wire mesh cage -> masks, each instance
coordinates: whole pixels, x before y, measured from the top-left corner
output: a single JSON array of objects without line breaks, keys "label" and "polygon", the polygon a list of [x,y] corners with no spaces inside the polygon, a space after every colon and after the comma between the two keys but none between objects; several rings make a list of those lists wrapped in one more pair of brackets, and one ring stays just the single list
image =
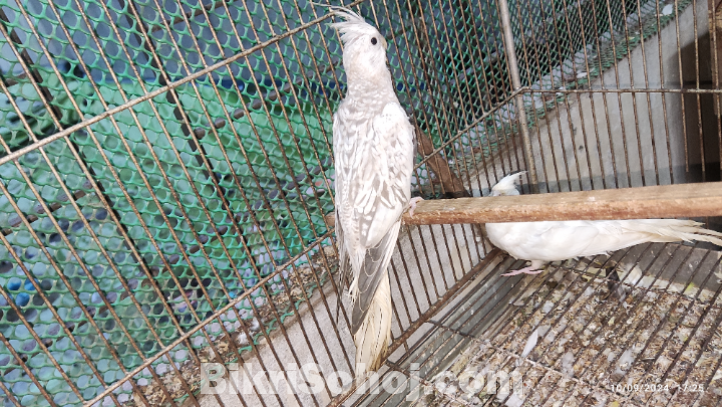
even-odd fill
[{"label": "wire mesh cage", "polygon": [[[69,0],[0,1],[0,174],[0,400],[6,405],[404,405],[718,405],[720,399],[719,252],[709,245],[652,245],[601,258],[565,262],[536,277],[498,277],[515,262],[490,246],[480,225],[404,226],[389,269],[394,309],[392,353],[375,380],[351,383],[354,351],[346,308],[332,312],[342,290],[335,281],[338,259],[333,226],[332,116],[346,89],[341,43],[323,6],[301,1]],[[446,1],[358,0],[349,4],[386,36],[388,60],[398,97],[417,126],[418,153],[412,181],[412,193],[429,199],[484,195],[502,176],[519,169],[531,173],[523,192],[556,192],[720,181],[722,146],[717,58],[717,3],[694,0],[450,0]],[[525,396],[459,391],[459,372],[479,366],[522,375]],[[243,390],[227,378],[256,367],[264,382]],[[310,386],[318,375],[318,391],[301,391],[287,384],[298,379]],[[662,384],[660,391],[639,393],[630,385]],[[531,353],[524,349],[534,335],[543,346]],[[720,230],[718,218],[708,218],[708,227]],[[450,370],[455,378],[437,379]],[[700,391],[679,391],[686,384]]]}]

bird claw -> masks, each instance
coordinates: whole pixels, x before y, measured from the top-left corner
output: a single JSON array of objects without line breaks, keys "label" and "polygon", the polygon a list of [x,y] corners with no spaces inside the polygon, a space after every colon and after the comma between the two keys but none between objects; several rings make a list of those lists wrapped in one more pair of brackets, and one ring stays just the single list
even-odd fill
[{"label": "bird claw", "polygon": [[530,266],[517,270],[513,270],[508,273],[502,274],[502,276],[507,277],[519,275],[523,274],[532,275],[536,275],[543,272],[543,269],[537,270],[536,270]]},{"label": "bird claw", "polygon": [[410,217],[413,217],[413,213],[416,208],[417,201],[418,202],[423,200],[423,198],[419,197],[413,197],[409,202],[409,208],[408,212]]}]

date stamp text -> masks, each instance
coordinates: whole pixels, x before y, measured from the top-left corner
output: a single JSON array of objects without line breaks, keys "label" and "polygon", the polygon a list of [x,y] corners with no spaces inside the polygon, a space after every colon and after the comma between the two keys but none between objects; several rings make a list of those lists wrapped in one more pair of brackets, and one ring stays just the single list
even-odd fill
[{"label": "date stamp text", "polygon": [[610,387],[611,391],[618,393],[641,392],[652,392],[673,391],[677,388],[683,392],[705,392],[704,384],[692,383],[684,383],[680,385],[658,384],[652,383],[646,384],[612,384]]}]

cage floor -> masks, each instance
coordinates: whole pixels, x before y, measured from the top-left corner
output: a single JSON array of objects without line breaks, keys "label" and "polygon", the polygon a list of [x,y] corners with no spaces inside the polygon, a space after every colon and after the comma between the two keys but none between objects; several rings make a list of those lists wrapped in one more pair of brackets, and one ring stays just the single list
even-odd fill
[{"label": "cage floor", "polygon": [[[452,305],[429,322],[423,335],[404,355],[391,361],[378,382],[383,383],[394,370],[407,375],[419,388],[408,387],[398,395],[374,389],[352,401],[354,405],[408,405],[431,406],[457,405],[524,406],[667,406],[689,405],[714,406],[722,404],[722,331],[719,327],[722,317],[720,252],[676,244],[646,244],[605,256],[553,264],[543,273],[535,276],[501,277],[506,270],[523,267],[523,263],[500,254],[486,262],[486,267]],[[505,375],[509,378],[507,389],[500,385]],[[490,389],[487,384],[493,381],[497,385]]]}]

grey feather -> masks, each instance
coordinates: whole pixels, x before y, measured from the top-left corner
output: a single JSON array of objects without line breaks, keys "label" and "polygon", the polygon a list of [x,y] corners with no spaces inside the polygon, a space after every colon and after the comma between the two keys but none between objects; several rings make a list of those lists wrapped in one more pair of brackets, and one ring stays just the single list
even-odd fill
[{"label": "grey feather", "polygon": [[[338,286],[337,284],[338,291],[336,317],[336,323],[338,326],[338,322],[341,311],[342,301],[342,293],[347,287],[348,283],[353,277],[353,272],[351,268],[350,261],[348,254],[344,247],[343,228],[339,221],[335,226],[335,230],[339,256],[338,271]],[[339,218],[337,210],[336,212],[336,219]]]},{"label": "grey feather", "polygon": [[366,253],[361,271],[358,278],[358,298],[354,303],[352,314],[351,327],[351,331],[354,335],[361,325],[367,314],[374,294],[384,275],[392,254],[397,239],[400,226],[400,221],[384,237],[377,245],[368,249]]}]

